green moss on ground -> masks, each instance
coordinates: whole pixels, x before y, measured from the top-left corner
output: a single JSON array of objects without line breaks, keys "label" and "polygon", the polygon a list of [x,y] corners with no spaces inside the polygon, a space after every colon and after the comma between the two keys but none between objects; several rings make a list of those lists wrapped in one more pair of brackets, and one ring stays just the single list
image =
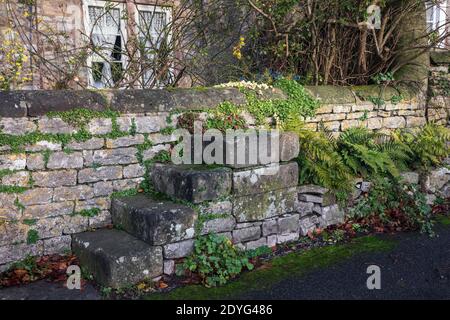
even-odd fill
[{"label": "green moss on ground", "polygon": [[223,299],[235,297],[240,294],[253,290],[263,290],[269,288],[279,281],[292,276],[300,276],[312,270],[329,266],[333,264],[361,253],[385,251],[391,250],[395,245],[394,240],[387,240],[372,236],[363,237],[355,239],[350,243],[339,245],[316,248],[303,252],[297,252],[288,254],[284,256],[275,257],[270,263],[269,267],[260,268],[253,271],[244,273],[237,279],[224,286],[219,287],[209,288],[199,285],[195,285],[178,288],[166,293],[156,293],[145,297],[145,299],[152,300],[183,300],[192,299],[196,300],[213,299]]},{"label": "green moss on ground", "polygon": [[450,226],[450,217],[445,215],[438,215],[436,219],[439,224],[441,224],[445,226]]}]

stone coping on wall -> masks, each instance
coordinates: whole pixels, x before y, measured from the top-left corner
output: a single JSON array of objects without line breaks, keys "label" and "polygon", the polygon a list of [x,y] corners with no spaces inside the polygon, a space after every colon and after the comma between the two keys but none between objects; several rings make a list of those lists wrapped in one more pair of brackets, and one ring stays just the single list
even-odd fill
[{"label": "stone coping on wall", "polygon": [[[238,105],[246,104],[246,95],[236,88],[205,88],[201,87],[186,89],[141,89],[119,90],[34,90],[0,91],[0,117],[16,118],[25,117],[37,117],[45,115],[49,112],[64,111],[80,108],[85,108],[100,111],[109,109],[123,113],[141,113],[168,112],[176,110],[198,110],[204,108],[214,108],[222,102],[228,101]],[[366,101],[371,97],[378,97],[387,101],[394,96],[401,96],[406,100],[412,100],[418,97],[417,93],[410,89],[370,85],[368,86],[345,87],[333,86],[306,86],[307,91],[322,104],[354,104],[362,101]],[[260,96],[267,99],[285,97],[284,93],[277,89],[259,90]]]},{"label": "stone coping on wall", "polygon": [[436,50],[438,51],[433,51],[430,53],[430,57],[431,61],[434,65],[450,65],[450,50]]}]

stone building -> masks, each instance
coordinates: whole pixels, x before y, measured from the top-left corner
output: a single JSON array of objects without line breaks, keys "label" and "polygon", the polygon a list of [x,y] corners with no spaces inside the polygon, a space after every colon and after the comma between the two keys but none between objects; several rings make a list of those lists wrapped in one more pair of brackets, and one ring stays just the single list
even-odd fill
[{"label": "stone building", "polygon": [[[35,67],[32,76],[33,80],[29,87],[34,89],[95,88],[115,87],[136,88],[161,87],[179,77],[177,86],[191,86],[190,80],[182,76],[182,67],[175,62],[170,63],[163,61],[168,55],[160,52],[168,41],[172,42],[170,52],[170,59],[182,61],[187,55],[182,56],[175,47],[184,45],[179,41],[171,40],[173,28],[178,29],[179,25],[186,22],[178,16],[181,11],[177,11],[181,2],[177,0],[119,0],[115,1],[95,0],[55,0],[49,1],[35,0],[30,2],[22,1],[10,1],[18,6],[23,14],[21,27],[14,30],[30,42],[38,54],[44,57],[52,68],[38,66],[36,61],[31,61]],[[448,15],[450,8],[450,0],[430,1],[427,7],[426,21],[429,28],[438,32],[441,37],[448,29]],[[222,22],[217,22],[221,29],[234,24],[238,25],[238,9],[234,16],[228,13]],[[0,3],[0,30],[4,29],[7,24],[6,3]],[[84,56],[82,50],[75,50],[89,44],[97,48],[96,53]],[[445,48],[450,45],[450,39],[446,38],[438,47]],[[137,43],[132,41],[136,38],[143,49],[135,50],[131,47]],[[67,51],[73,49],[72,56],[61,54],[61,47]],[[233,38],[240,35],[236,29],[226,36]],[[208,49],[218,52],[228,51],[214,46]],[[209,73],[221,72],[208,65]],[[53,37],[47,39],[45,35],[51,28]],[[141,62],[138,57],[146,56],[146,62]],[[121,76],[126,73],[128,78],[124,82]],[[224,54],[223,61],[228,58]]]}]

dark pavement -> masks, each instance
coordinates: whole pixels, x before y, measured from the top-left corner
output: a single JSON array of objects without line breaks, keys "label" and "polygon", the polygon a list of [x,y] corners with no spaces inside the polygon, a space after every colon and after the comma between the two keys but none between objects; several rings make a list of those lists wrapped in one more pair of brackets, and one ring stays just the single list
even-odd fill
[{"label": "dark pavement", "polygon": [[[402,233],[391,237],[399,241],[396,246],[391,252],[360,254],[328,268],[314,271],[298,278],[294,277],[280,282],[267,291],[261,291],[249,292],[242,296],[236,297],[238,299],[376,299],[450,299],[450,227],[436,226],[437,237],[433,238],[417,233]],[[366,272],[369,265],[378,265],[381,270],[381,290],[368,290],[366,283],[369,276]]]}]

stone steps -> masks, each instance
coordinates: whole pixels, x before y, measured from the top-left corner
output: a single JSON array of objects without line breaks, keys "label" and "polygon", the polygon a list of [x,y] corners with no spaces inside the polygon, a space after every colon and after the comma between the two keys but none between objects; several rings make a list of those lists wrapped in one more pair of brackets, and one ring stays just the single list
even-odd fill
[{"label": "stone steps", "polygon": [[72,250],[79,258],[81,264],[94,278],[101,285],[114,288],[118,288],[139,282],[145,279],[152,279],[163,274],[164,266],[163,253],[165,258],[174,259],[183,257],[190,253],[193,247],[194,227],[198,215],[191,207],[167,201],[157,201],[145,195],[136,195],[136,196],[113,199],[111,207],[112,220],[116,229],[105,229],[72,235]]},{"label": "stone steps", "polygon": [[72,235],[72,251],[78,257],[81,264],[94,278],[98,283],[106,287],[119,288],[131,284],[137,283],[145,279],[152,279],[162,274],[163,268],[163,260],[162,247],[158,246],[152,246],[131,236],[125,232],[113,229],[105,229],[92,232],[88,232]]},{"label": "stone steps", "polygon": [[160,245],[194,238],[194,228],[197,217],[197,212],[188,206],[166,201],[156,201],[145,195],[135,195],[137,196],[113,199],[111,209],[112,219],[114,226],[127,232],[137,238],[151,245]]},{"label": "stone steps", "polygon": [[171,197],[195,203],[199,203],[212,200],[229,195],[231,191],[232,183],[232,170],[224,167],[216,167],[216,168],[200,165],[177,165],[157,164],[152,167],[151,175],[153,184],[156,190]]}]

